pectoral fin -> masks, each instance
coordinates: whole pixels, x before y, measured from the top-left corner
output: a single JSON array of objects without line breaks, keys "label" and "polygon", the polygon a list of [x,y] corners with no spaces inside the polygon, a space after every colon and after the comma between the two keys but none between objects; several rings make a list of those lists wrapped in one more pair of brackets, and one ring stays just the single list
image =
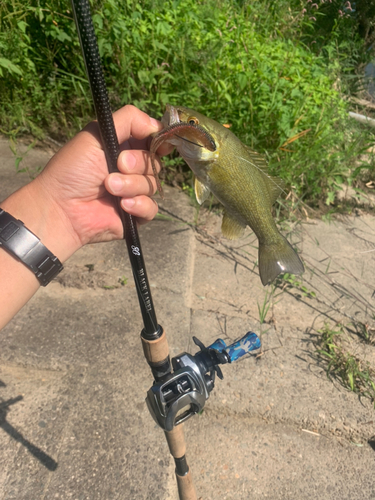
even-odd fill
[{"label": "pectoral fin", "polygon": [[199,204],[202,204],[208,197],[210,193],[210,189],[206,186],[200,181],[195,177],[194,185],[196,198]]},{"label": "pectoral fin", "polygon": [[224,210],[224,214],[222,222],[221,229],[223,236],[227,238],[232,240],[240,238],[243,235],[246,225],[244,225],[239,222],[225,211]]}]

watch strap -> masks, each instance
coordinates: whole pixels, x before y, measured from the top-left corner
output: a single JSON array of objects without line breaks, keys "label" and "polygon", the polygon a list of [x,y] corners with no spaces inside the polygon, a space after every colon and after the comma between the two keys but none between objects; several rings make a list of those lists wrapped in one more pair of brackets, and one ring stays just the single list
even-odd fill
[{"label": "watch strap", "polygon": [[36,276],[42,286],[46,286],[50,281],[56,277],[63,268],[62,264],[57,257],[52,254],[40,241],[36,235],[26,228],[22,221],[16,219],[11,215],[0,208],[0,246],[10,254],[15,257],[30,269]]}]

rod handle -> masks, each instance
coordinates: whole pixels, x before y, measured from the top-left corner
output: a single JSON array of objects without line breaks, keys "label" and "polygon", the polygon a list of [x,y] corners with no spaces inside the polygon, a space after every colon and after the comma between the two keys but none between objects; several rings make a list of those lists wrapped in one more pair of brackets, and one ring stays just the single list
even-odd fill
[{"label": "rod handle", "polygon": [[176,466],[176,477],[179,495],[179,500],[197,500],[196,492],[193,483],[191,472],[187,465],[185,455],[186,451],[186,447],[183,428],[183,424],[177,425],[179,426],[174,427],[172,431],[165,431],[165,432],[171,455],[175,458]]},{"label": "rod handle", "polygon": [[187,474],[183,476],[176,475],[179,496],[180,500],[197,500],[197,496],[195,488],[193,482],[190,469]]},{"label": "rod handle", "polygon": [[141,339],[144,353],[145,357],[149,363],[159,363],[164,361],[169,355],[169,349],[165,331],[163,331],[161,336],[154,340],[146,340],[141,334]]},{"label": "rod handle", "polygon": [[186,445],[184,436],[183,425],[181,424],[176,426],[170,431],[165,431],[165,433],[171,455],[175,458],[179,458],[185,455],[186,451]]}]

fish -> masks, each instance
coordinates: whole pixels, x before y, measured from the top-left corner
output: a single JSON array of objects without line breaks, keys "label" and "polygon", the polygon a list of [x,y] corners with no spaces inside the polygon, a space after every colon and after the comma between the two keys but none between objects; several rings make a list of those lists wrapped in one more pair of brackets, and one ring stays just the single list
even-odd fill
[{"label": "fish", "polygon": [[[231,240],[241,237],[246,227],[250,227],[258,238],[258,262],[260,279],[264,286],[270,284],[282,273],[300,274],[304,273],[304,266],[300,258],[288,241],[279,231],[273,218],[271,209],[273,204],[284,189],[283,180],[269,174],[266,158],[243,143],[226,127],[194,110],[180,106],[167,105],[162,121],[165,128],[153,136],[150,148],[152,166],[157,179],[157,173],[155,165],[155,153],[162,143],[166,142],[174,146],[193,172],[195,177],[194,184],[195,193],[198,203],[202,204],[212,193],[224,208],[221,230],[223,236]],[[161,184],[157,180],[158,188]]]}]

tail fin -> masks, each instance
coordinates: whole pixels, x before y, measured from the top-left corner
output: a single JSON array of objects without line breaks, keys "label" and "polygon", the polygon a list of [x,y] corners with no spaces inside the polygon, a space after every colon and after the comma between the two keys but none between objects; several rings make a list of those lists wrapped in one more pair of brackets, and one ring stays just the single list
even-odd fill
[{"label": "tail fin", "polygon": [[280,239],[275,242],[264,244],[259,244],[259,270],[261,281],[264,286],[274,281],[278,275],[282,273],[301,274],[304,272],[304,265],[297,254],[289,243],[284,237],[280,235]]}]

